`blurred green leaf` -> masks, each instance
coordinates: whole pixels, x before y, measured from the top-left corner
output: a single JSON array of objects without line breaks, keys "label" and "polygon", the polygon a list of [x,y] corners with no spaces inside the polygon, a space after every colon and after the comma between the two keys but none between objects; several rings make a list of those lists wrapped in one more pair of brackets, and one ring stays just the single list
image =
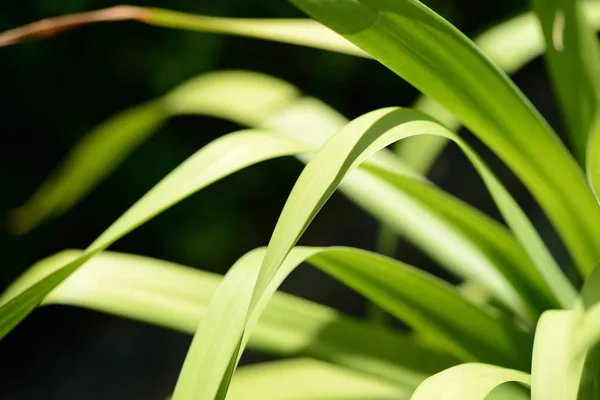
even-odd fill
[{"label": "blurred green leaf", "polygon": [[264,75],[238,71],[229,71],[225,73],[204,75],[186,82],[162,98],[147,104],[131,108],[112,117],[86,135],[61,164],[37,190],[24,206],[14,211],[12,217],[12,227],[15,232],[22,233],[32,228],[53,213],[63,213],[75,204],[119,165],[122,160],[146,139],[153,134],[172,116],[190,113],[194,114],[224,117],[239,123],[255,126],[281,107],[291,102],[300,95],[296,88],[280,80]]},{"label": "blurred green leaf", "polygon": [[590,276],[585,280],[584,285],[581,291],[581,299],[584,307],[588,309],[600,301],[600,263],[596,265],[596,266]]},{"label": "blurred green leaf", "polygon": [[296,5],[364,50],[426,94],[434,98],[455,115],[500,157],[526,185],[552,221],[582,274],[588,275],[600,254],[600,237],[594,233],[600,224],[600,210],[578,166],[552,130],[513,83],[467,38],[445,20],[416,0],[346,0],[333,2],[329,0],[292,0]]},{"label": "blurred green leaf", "polygon": [[567,134],[569,138],[575,155],[581,163],[585,164],[587,144],[598,115],[600,88],[600,53],[595,32],[588,20],[584,6],[588,1],[576,0],[532,0],[532,4],[541,24],[546,45],[546,58],[550,73],[564,117],[567,128]]},{"label": "blurred green leaf", "polygon": [[454,400],[484,400],[495,389],[499,386],[509,382],[517,382],[530,386],[530,375],[520,371],[502,368],[492,365],[472,363],[453,367],[429,378],[423,383],[419,387],[410,400],[431,400],[435,399]]}]

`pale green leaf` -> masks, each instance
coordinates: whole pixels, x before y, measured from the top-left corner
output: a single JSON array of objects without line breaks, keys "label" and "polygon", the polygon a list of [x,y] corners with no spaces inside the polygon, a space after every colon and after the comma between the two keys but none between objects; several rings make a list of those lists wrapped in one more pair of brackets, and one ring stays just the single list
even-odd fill
[{"label": "pale green leaf", "polygon": [[152,25],[171,28],[240,36],[277,41],[340,52],[357,56],[368,57],[366,54],[338,35],[314,21],[303,19],[253,19],[213,17],[180,12],[157,8],[150,8],[123,5],[98,10],[49,18],[4,32],[0,33],[0,47],[19,43],[30,40],[44,39],[62,32],[89,24],[96,23],[132,20]]},{"label": "pale green leaf", "polygon": [[312,151],[310,147],[286,137],[263,131],[243,131],[218,138],[193,155],[143,197],[113,224],[93,243],[88,247],[82,256],[66,265],[37,283],[7,303],[0,307],[0,338],[4,336],[41,302],[50,291],[85,262],[126,234],[166,209],[204,187],[222,178],[243,168],[268,159]]},{"label": "pale green leaf", "polygon": [[408,400],[412,391],[406,388],[396,386],[340,367],[309,359],[299,359],[258,364],[239,368],[233,377],[231,386],[226,400],[365,400]]},{"label": "pale green leaf", "polygon": [[412,110],[390,108],[374,111],[353,121],[330,139],[319,151],[309,163],[299,178],[283,210],[270,242],[261,273],[258,278],[255,296],[260,297],[262,291],[313,218],[349,172],[372,153],[398,140],[411,136],[422,134],[430,134],[444,136],[456,142],[478,170],[500,209],[517,236],[528,246],[527,250],[536,262],[539,272],[563,303],[570,304],[574,295],[574,290],[548,254],[541,240],[520,208],[479,157],[458,137],[428,117]]},{"label": "pale green leaf", "polygon": [[250,37],[299,45],[334,51],[368,58],[368,55],[332,31],[312,20],[300,19],[248,19],[220,18],[188,14],[164,9],[153,8],[149,10],[150,14],[144,22],[154,25],[171,28],[192,30]]},{"label": "pale green leaf", "polygon": [[[297,96],[297,90],[284,82],[261,75],[239,71],[228,71],[215,74],[206,74],[182,85],[159,102],[164,110],[153,113],[150,119],[158,118],[165,112],[174,115],[189,113],[219,116],[243,124],[255,126],[277,109]],[[115,129],[115,133],[107,132],[99,136],[99,129],[90,134],[94,139],[86,139],[74,150],[72,154],[44,185],[38,190],[24,208],[14,214],[13,230],[19,233],[29,229],[53,212],[66,210],[115,168],[120,160],[104,153],[105,146],[101,142],[118,136],[121,141],[130,140],[134,144],[126,143],[119,147],[119,153],[125,156],[125,150],[131,151],[139,142],[134,135],[130,137],[123,129]],[[528,13],[509,20],[489,29],[475,40],[482,50],[505,71],[512,73],[543,52],[544,44],[533,14]],[[399,154],[416,170],[426,172],[444,147],[445,139],[433,136],[410,138],[399,146]],[[461,123],[449,112],[431,98],[423,97],[414,104],[416,108],[436,118],[453,130],[457,130]],[[305,37],[323,37],[329,30],[321,25],[305,21],[302,34],[294,37],[299,40]],[[600,28],[600,3],[587,2],[586,13],[595,29]],[[87,170],[88,174],[82,177],[70,167],[76,159],[81,170]],[[145,113],[140,109],[139,116],[129,118],[144,118]],[[251,95],[254,101],[248,102],[245,94]],[[600,167],[590,167],[590,171],[600,171]],[[277,35],[266,38],[272,40],[280,39]],[[94,148],[85,143],[98,143]],[[266,21],[255,21],[259,25]],[[276,21],[271,27],[281,23]],[[79,193],[75,197],[69,193]]]},{"label": "pale green leaf", "polygon": [[296,5],[321,22],[338,32],[408,81],[425,94],[434,98],[455,115],[503,160],[527,186],[555,226],[579,269],[586,276],[600,254],[600,237],[593,234],[600,225],[600,209],[584,178],[581,170],[553,131],[510,80],[467,38],[445,20],[416,0],[292,0]]},{"label": "pale green leaf", "polygon": [[[89,248],[85,256],[66,266],[4,306],[0,310],[0,334],[5,335],[26,315],[35,307],[52,288],[93,255],[158,213],[206,185],[241,168],[266,159],[283,155],[310,151],[309,146],[269,133],[253,132],[245,132],[224,137],[214,142],[199,152],[164,180],[150,193],[142,199]],[[482,270],[480,281],[485,281],[484,277],[490,274],[499,278],[500,287],[504,287],[509,297],[513,294],[513,302],[508,298],[507,303],[514,306],[516,311],[526,320],[535,314],[536,303],[521,305],[521,300],[484,254],[478,252],[477,247],[473,248],[474,237],[469,237],[464,234],[456,235],[450,233],[446,238],[445,248],[453,250],[454,256],[448,258],[452,263],[470,265],[464,261],[471,259],[476,262],[470,264],[471,271],[476,271],[484,265],[488,268]],[[487,245],[516,248],[512,261],[525,259],[514,244],[508,243],[506,234],[477,213],[456,213],[454,218],[473,219],[489,227],[490,232],[498,231],[498,244],[488,240]],[[403,211],[407,217],[416,210],[399,208],[393,202],[399,195],[391,196],[397,190],[380,181],[378,193],[388,198],[385,207],[391,210],[397,209]],[[427,238],[432,253],[439,253],[441,235],[427,235],[424,230],[419,236]],[[380,157],[373,157],[372,166],[395,166],[383,152]],[[527,263],[520,262],[514,263],[508,262],[515,272],[522,269],[525,279],[531,268]],[[355,178],[354,187],[358,188],[363,184],[376,181],[365,172],[361,178]],[[535,289],[525,293],[539,293],[542,299],[545,297],[544,290],[540,291],[536,276],[528,286]],[[398,230],[412,225],[411,220],[403,221],[400,213],[395,219]],[[437,225],[422,225],[431,233],[438,229]],[[378,204],[380,199],[371,202],[371,209],[382,209]],[[377,193],[367,186],[361,191],[370,195]],[[499,298],[507,299],[500,291],[496,289],[495,294],[500,294]],[[439,213],[434,207],[426,213]],[[465,247],[455,245],[466,240]],[[464,255],[475,251],[475,257]],[[399,173],[401,169],[393,168],[393,173]],[[497,282],[491,280],[491,286],[497,286]],[[534,307],[529,313],[526,307]],[[262,138],[272,134],[272,138]]]},{"label": "pale green leaf", "polygon": [[576,354],[573,347],[575,335],[580,327],[581,319],[581,310],[577,308],[569,311],[548,311],[543,314],[538,324],[535,337],[532,367],[531,387],[532,391],[532,400],[576,400],[585,358],[585,354]]},{"label": "pale green leaf", "polygon": [[357,291],[390,313],[406,322],[416,330],[433,336],[441,344],[466,359],[485,359],[502,364],[527,366],[530,342],[530,336],[509,322],[487,313],[461,297],[454,287],[428,274],[391,259],[361,250],[344,248],[295,248],[270,281],[257,302],[251,303],[254,284],[265,253],[264,249],[255,250],[242,258],[233,266],[213,297],[207,313],[200,323],[180,376],[175,393],[174,399],[205,399],[222,398],[239,357],[257,320],[273,294],[289,273],[305,260]]},{"label": "pale green leaf", "polygon": [[[470,207],[453,199],[412,173],[387,151],[380,152],[369,160],[391,169],[398,175],[392,184],[369,172],[357,171],[349,176],[341,187],[341,191],[370,213],[383,221],[390,221],[390,228],[406,237],[451,271],[464,279],[473,279],[486,287],[497,298],[513,309],[526,320],[533,320],[545,309],[557,306],[524,252],[504,228]],[[226,71],[206,75],[189,81],[160,100],[161,107],[170,113],[193,113],[219,116],[241,123],[249,123],[284,133],[315,148],[320,147],[331,135],[347,123],[346,119],[314,98],[297,98],[297,90],[284,82],[260,74],[241,71]],[[95,156],[95,148],[74,150],[86,154],[83,167],[101,169],[108,167],[101,162],[112,158]],[[69,178],[78,171],[65,169],[62,176],[74,188],[78,188],[78,181]],[[516,294],[510,285],[515,286],[521,294]]]},{"label": "pale green leaf", "polygon": [[[280,356],[309,356],[347,367],[407,387],[415,387],[429,375],[450,366],[455,362],[452,358],[427,349],[405,335],[390,330],[372,326],[325,306],[277,291],[267,306],[249,340],[249,348]],[[57,304],[74,305],[125,317],[193,334],[223,276],[152,258],[120,253],[102,252],[65,280],[44,299],[42,305]],[[68,250],[38,262],[9,287],[0,298],[0,305],[5,303],[38,281],[81,255],[82,251]]]},{"label": "pale green leaf", "polygon": [[52,213],[62,213],[78,202],[98,182],[111,173],[114,168],[151,134],[162,125],[166,117],[165,113],[158,103],[154,102],[131,108],[116,115],[90,132],[43,184],[39,188],[24,206],[13,211],[11,218],[12,230],[16,233],[23,233],[34,227],[42,220]]},{"label": "pale green leaf", "polygon": [[79,143],[62,163],[37,190],[24,206],[13,212],[12,227],[15,232],[22,233],[32,228],[51,214],[64,212],[75,204],[105,177],[113,171],[126,156],[162,126],[167,119],[175,115],[186,114],[208,115],[225,118],[241,124],[255,126],[284,106],[294,101],[299,95],[298,90],[285,82],[265,75],[241,71],[227,71],[213,74],[207,74],[190,80],[176,88],[162,98],[148,104],[135,107],[114,116],[93,130]]},{"label": "pale green leaf", "polygon": [[453,367],[429,378],[422,383],[410,399],[413,400],[432,400],[436,399],[451,400],[484,400],[495,389],[501,385],[511,382],[518,382],[528,386],[530,385],[530,375],[521,371],[502,368],[497,366],[484,364],[472,363]]}]

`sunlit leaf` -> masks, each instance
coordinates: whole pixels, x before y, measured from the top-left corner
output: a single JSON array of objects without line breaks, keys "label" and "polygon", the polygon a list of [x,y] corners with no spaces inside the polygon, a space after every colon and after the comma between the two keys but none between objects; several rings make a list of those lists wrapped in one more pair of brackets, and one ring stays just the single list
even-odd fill
[{"label": "sunlit leaf", "polygon": [[183,367],[173,399],[211,399],[223,396],[240,355],[257,320],[273,294],[289,273],[305,260],[357,291],[391,314],[403,320],[416,330],[434,336],[437,341],[464,358],[494,360],[500,364],[517,365],[527,368],[529,347],[530,336],[517,328],[509,322],[487,313],[461,297],[453,287],[430,275],[399,262],[373,253],[349,248],[298,248],[293,250],[271,280],[256,303],[251,304],[254,283],[265,254],[265,249],[255,250],[242,258],[233,266],[213,297],[205,317],[201,322]]},{"label": "sunlit leaf", "polygon": [[51,18],[0,33],[0,47],[17,44],[26,41],[44,39],[69,30],[90,24],[96,23],[133,20],[152,25],[172,28],[241,36],[271,40],[340,52],[368,58],[366,54],[333,32],[312,20],[302,19],[252,19],[211,17],[180,12],[157,8],[149,8],[130,6],[116,6],[109,8]]},{"label": "sunlit leaf", "polygon": [[577,355],[574,351],[574,335],[579,328],[581,321],[581,314],[579,309],[565,311],[548,311],[542,315],[537,327],[535,338],[533,355],[531,384],[532,388],[532,400],[576,400],[582,371],[584,366],[585,354]]},{"label": "sunlit leaf", "polygon": [[166,209],[204,187],[228,175],[253,164],[272,158],[308,152],[312,151],[310,147],[286,137],[263,131],[243,131],[219,138],[193,155],[143,197],[113,224],[93,243],[87,248],[82,256],[59,269],[0,307],[0,338],[3,337],[40,303],[49,292],[85,262],[126,234]]},{"label": "sunlit leaf", "polygon": [[510,382],[518,382],[528,386],[530,385],[530,375],[521,371],[502,368],[492,365],[472,363],[456,366],[444,371],[429,378],[423,383],[419,387],[410,400],[431,400],[435,399],[454,400],[483,400],[487,398],[488,394],[501,385]]},{"label": "sunlit leaf", "polygon": [[587,276],[600,254],[600,237],[594,233],[600,224],[600,209],[579,168],[553,131],[510,80],[467,38],[449,23],[416,0],[391,1],[387,0],[293,0],[293,3],[361,48],[453,113],[504,161],[525,184],[548,215],[559,233],[581,272]]},{"label": "sunlit leaf", "polygon": [[[390,108],[375,111],[354,120],[327,142],[312,159],[299,178],[283,210],[270,242],[261,273],[258,278],[255,296],[259,297],[261,292],[316,214],[349,172],[372,153],[400,139],[421,134],[432,134],[449,138],[457,143],[478,170],[500,209],[517,236],[525,245],[526,250],[536,263],[538,271],[560,299],[568,304],[573,300],[574,290],[553,261],[525,215],[513,199],[480,159],[468,146],[464,141],[423,114],[411,110]],[[493,268],[489,274],[498,274]]]},{"label": "sunlit leaf", "polygon": [[[437,372],[453,364],[453,359],[426,348],[403,334],[365,324],[328,307],[277,291],[267,306],[249,340],[249,348],[280,356],[309,356],[347,367],[406,387],[415,387],[430,374]],[[193,334],[223,276],[152,258],[120,253],[102,252],[92,259],[50,293],[41,304],[62,304],[84,307]],[[81,255],[83,251],[69,250],[40,261],[32,267],[6,290],[0,299],[0,304],[4,303],[38,281]]]},{"label": "sunlit leaf", "polygon": [[412,391],[396,386],[335,366],[314,360],[305,359],[293,360],[265,363],[239,368],[234,375],[230,389],[227,395],[227,400],[317,400],[336,399],[359,400],[367,399],[372,400],[408,400]]},{"label": "sunlit leaf", "polygon": [[[455,274],[464,279],[472,279],[485,287],[496,297],[513,309],[524,318],[532,320],[545,309],[556,306],[555,302],[524,252],[506,230],[492,220],[463,203],[459,202],[412,173],[386,150],[368,160],[393,169],[394,175],[390,178],[368,172],[356,171],[345,179],[341,191],[374,216],[383,221],[389,221],[390,229],[406,237]],[[190,81],[166,96],[160,103],[170,113],[193,113],[219,116],[241,123],[248,123],[283,133],[316,149],[347,122],[345,118],[314,98],[297,98],[297,90],[290,85],[274,78],[255,73],[240,71],[226,71],[208,74]],[[110,166],[102,163],[113,158],[94,156],[96,149],[89,147],[75,151],[88,155],[83,160],[85,168],[100,170]],[[61,180],[70,182],[62,190],[70,187],[74,190],[85,185],[71,178],[79,174],[74,168],[62,170]],[[525,302],[519,301],[499,271],[505,274],[512,285],[518,289]],[[507,267],[516,273],[516,278],[506,271]],[[227,152],[236,151],[232,146]]]}]

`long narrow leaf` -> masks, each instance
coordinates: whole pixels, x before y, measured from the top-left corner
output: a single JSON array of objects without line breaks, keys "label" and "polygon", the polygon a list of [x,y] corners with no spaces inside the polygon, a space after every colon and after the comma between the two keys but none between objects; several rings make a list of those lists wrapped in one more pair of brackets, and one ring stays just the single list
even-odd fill
[{"label": "long narrow leaf", "polygon": [[391,314],[401,318],[420,332],[431,334],[449,349],[467,359],[494,359],[501,364],[528,366],[526,358],[522,358],[528,351],[530,337],[508,322],[487,313],[461,297],[455,289],[432,276],[394,260],[375,254],[355,249],[341,248],[295,248],[286,259],[256,303],[251,304],[254,283],[265,254],[265,249],[255,250],[242,258],[234,265],[213,297],[205,317],[201,322],[183,367],[176,389],[174,399],[178,400],[223,398],[235,366],[253,328],[272,295],[288,274],[305,260],[359,292]]},{"label": "long narrow leaf", "polygon": [[44,297],[62,281],[89,259],[137,227],[171,206],[204,187],[222,178],[243,168],[268,159],[312,151],[310,147],[286,137],[263,131],[242,131],[216,140],[193,155],[174,172],[161,181],[156,187],[143,197],[112,225],[93,243],[88,247],[82,256],[59,269],[0,307],[0,338],[2,338],[42,301]]},{"label": "long narrow leaf", "polygon": [[533,7],[541,24],[546,45],[546,59],[548,63],[550,73],[564,117],[567,128],[567,134],[573,147],[573,151],[581,163],[585,164],[587,143],[597,118],[599,104],[600,86],[600,53],[595,32],[589,24],[585,14],[584,5],[588,1],[576,0],[532,0]]},{"label": "long narrow leaf", "polygon": [[534,345],[532,372],[532,400],[576,400],[585,358],[585,354],[575,355],[573,346],[575,334],[580,324],[580,310],[576,309],[571,311],[548,311],[542,315],[537,327]]},{"label": "long narrow leaf", "polygon": [[333,2],[329,0],[293,0],[295,4],[321,22],[333,29],[364,50],[426,94],[434,98],[455,115],[498,155],[528,187],[556,227],[581,272],[587,276],[600,254],[600,238],[594,233],[600,224],[600,211],[579,167],[551,129],[513,84],[472,42],[446,21],[416,0],[346,0]]},{"label": "long narrow leaf", "polygon": [[[357,171],[349,176],[341,187],[342,191],[371,214],[383,220],[391,221],[390,229],[405,236],[454,273],[464,279],[473,279],[486,287],[497,298],[513,309],[526,320],[534,320],[544,309],[556,307],[556,303],[524,252],[503,227],[464,204],[456,201],[409,171],[387,152],[381,152],[369,160],[386,166],[403,175],[401,180],[396,179],[392,186],[373,173]],[[282,132],[317,149],[336,131],[348,121],[315,98],[297,98],[297,91],[289,84],[264,75],[241,71],[225,71],[206,75],[187,82],[159,101],[168,114],[193,113],[219,116],[244,124],[250,124]],[[61,198],[67,203],[70,193],[78,193],[80,188],[90,185],[90,181],[82,181],[76,165],[70,161],[69,166],[56,174],[58,182],[69,182],[60,185]],[[85,156],[81,167],[99,174],[105,168],[112,168],[110,155],[94,157],[96,147],[82,146],[74,152]],[[502,272],[521,294],[517,296],[498,271]],[[46,184],[37,197],[48,197],[48,188],[57,184]],[[114,134],[124,133],[118,124],[110,124],[117,128]],[[35,213],[36,206],[26,208]],[[448,212],[447,203],[454,204]],[[449,211],[453,218],[447,220]]]},{"label": "long narrow leaf", "polygon": [[341,183],[347,174],[371,154],[388,145],[403,138],[420,134],[432,134],[449,138],[457,143],[478,170],[500,209],[517,236],[526,244],[530,255],[535,260],[540,274],[565,304],[569,304],[574,294],[573,289],[552,260],[527,218],[517,204],[480,159],[461,139],[425,115],[411,110],[390,108],[372,112],[356,119],[335,135],[324,145],[307,166],[298,180],[283,210],[270,242],[268,250],[257,283],[255,294],[257,299],[306,228],[329,197]]},{"label": "long narrow leaf", "polygon": [[208,74],[189,80],[161,98],[145,105],[137,106],[116,115],[93,130],[79,143],[62,163],[38,189],[26,204],[13,213],[12,224],[13,232],[24,233],[52,214],[65,212],[74,205],[105,177],[113,171],[125,157],[146,139],[153,134],[172,116],[184,114],[206,115],[225,118],[243,125],[256,126],[278,110],[294,101],[299,95],[298,90],[284,81],[260,74],[242,71],[228,71],[212,74]]},{"label": "long narrow leaf", "polygon": [[[422,346],[404,335],[385,329],[368,325],[325,306],[277,291],[261,316],[248,344],[249,348],[280,356],[309,356],[333,363],[401,385],[414,388],[427,376],[452,365],[454,360]],[[101,252],[44,298],[43,305],[62,304],[84,307],[193,334],[223,276],[151,258],[121,253]],[[40,261],[31,268],[3,293],[0,304],[5,303],[38,281],[81,255],[83,251],[69,250]]]},{"label": "long narrow leaf", "polygon": [[95,23],[133,20],[152,25],[164,27],[242,36],[276,41],[324,49],[368,58],[366,54],[330,30],[313,21],[305,19],[251,19],[211,17],[180,12],[157,8],[147,8],[131,6],[116,6],[109,8],[47,19],[7,31],[0,34],[0,47],[17,44],[25,41],[43,39],[50,37],[68,30]]},{"label": "long narrow leaf", "polygon": [[309,359],[299,359],[266,363],[243,367],[237,370],[233,378],[231,386],[227,396],[227,400],[323,400],[332,399],[361,400],[365,399],[374,400],[408,400],[412,391],[408,389],[392,385],[339,367]]}]

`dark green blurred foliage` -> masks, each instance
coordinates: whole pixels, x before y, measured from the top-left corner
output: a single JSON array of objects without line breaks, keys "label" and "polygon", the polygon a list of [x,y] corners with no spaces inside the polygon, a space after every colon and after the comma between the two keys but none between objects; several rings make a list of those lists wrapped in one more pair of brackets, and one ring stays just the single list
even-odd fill
[{"label": "dark green blurred foliage", "polygon": [[[120,110],[161,95],[191,77],[215,69],[248,69],[270,74],[295,84],[304,92],[319,98],[351,118],[380,107],[410,104],[417,92],[374,61],[270,42],[156,28],[131,22],[90,26],[49,40],[0,49],[2,140],[0,148],[0,218],[7,217],[10,209],[20,206],[80,138],[99,122]],[[176,333],[86,311],[58,307],[39,310],[0,344],[0,398],[5,399],[163,399],[173,386],[190,338]],[[277,160],[242,171],[190,198],[118,242],[112,249],[156,257],[222,273],[244,252],[267,243],[279,212],[302,166],[295,159]],[[195,116],[173,119],[75,208],[23,236],[10,236],[6,224],[0,224],[0,287],[4,287],[36,260],[66,248],[83,248],[161,178],[204,144],[239,127],[220,121]],[[376,239],[376,223],[339,195],[333,198],[301,241],[306,244],[323,245],[342,244],[372,249]],[[468,0],[430,0],[425,2],[470,35],[525,9],[526,0],[494,1]],[[198,2],[157,0],[151,3],[136,0],[129,4],[161,7],[202,14],[235,17],[302,17],[301,13],[285,2],[227,0]],[[0,31],[50,16],[101,8],[119,4],[92,0],[0,2]],[[313,270],[301,270],[283,289],[360,314],[364,306],[361,299]],[[480,184],[462,156],[450,149],[432,173],[437,182],[459,196],[472,191],[472,184]],[[516,79],[542,110],[554,114],[541,63],[524,70]],[[496,213],[483,189],[464,200]],[[403,245],[402,259],[420,266],[428,261]],[[449,180],[444,168],[449,164],[460,171],[461,181]],[[526,196],[517,184],[517,199]]]}]

